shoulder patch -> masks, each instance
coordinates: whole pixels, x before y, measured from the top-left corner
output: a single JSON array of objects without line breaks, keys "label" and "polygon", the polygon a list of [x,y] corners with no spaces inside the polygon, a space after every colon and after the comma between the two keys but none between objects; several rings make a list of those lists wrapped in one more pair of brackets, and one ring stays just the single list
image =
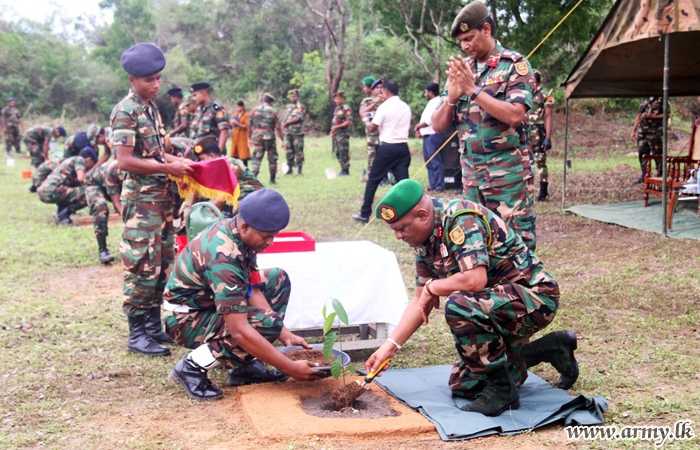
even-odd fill
[{"label": "shoulder patch", "polygon": [[527,63],[523,62],[519,62],[515,64],[515,69],[518,74],[522,76],[527,75],[529,71],[527,65]]},{"label": "shoulder patch", "polygon": [[465,239],[465,235],[463,230],[462,230],[461,226],[458,225],[458,226],[451,230],[449,234],[450,239],[457,245],[460,245],[464,243]]},{"label": "shoulder patch", "polygon": [[224,113],[221,111],[219,111],[216,115],[217,119],[222,119],[224,117]]}]

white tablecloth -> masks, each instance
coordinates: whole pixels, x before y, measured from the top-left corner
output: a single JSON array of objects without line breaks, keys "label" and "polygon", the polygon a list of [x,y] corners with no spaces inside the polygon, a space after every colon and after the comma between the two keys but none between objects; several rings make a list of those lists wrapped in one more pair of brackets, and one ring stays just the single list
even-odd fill
[{"label": "white tablecloth", "polygon": [[322,309],[325,302],[328,312],[332,311],[331,299],[335,298],[341,301],[348,315],[350,324],[385,323],[397,325],[409,301],[395,254],[369,241],[317,243],[315,252],[275,253],[258,255],[258,264],[260,268],[280,267],[289,274],[292,286],[291,295],[284,322],[288,328],[302,328],[321,327],[323,323]]}]

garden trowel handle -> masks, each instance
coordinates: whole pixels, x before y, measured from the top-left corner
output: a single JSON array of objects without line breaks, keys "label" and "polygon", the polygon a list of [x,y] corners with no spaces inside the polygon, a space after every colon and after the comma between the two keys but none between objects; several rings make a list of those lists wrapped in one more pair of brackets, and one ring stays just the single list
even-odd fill
[{"label": "garden trowel handle", "polygon": [[376,371],[369,374],[365,377],[364,382],[362,385],[364,387],[366,384],[371,383],[378,373],[382,371],[382,370],[391,359],[392,358],[389,358],[383,362]]}]

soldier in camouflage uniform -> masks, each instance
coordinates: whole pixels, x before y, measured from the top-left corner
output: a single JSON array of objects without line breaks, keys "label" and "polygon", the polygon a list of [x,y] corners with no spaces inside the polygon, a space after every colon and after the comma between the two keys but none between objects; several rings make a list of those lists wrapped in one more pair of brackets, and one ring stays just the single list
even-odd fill
[{"label": "soldier in camouflage uniform", "polygon": [[187,108],[194,100],[193,95],[184,95],[180,87],[173,87],[166,92],[172,103],[176,108],[176,112],[171,123],[171,130],[168,135],[171,137],[181,136],[188,137],[188,127],[191,115]]},{"label": "soldier in camouflage uniform", "polygon": [[122,215],[122,206],[120,197],[124,174],[120,169],[117,160],[112,160],[90,171],[85,179],[85,195],[87,204],[90,208],[90,213],[93,217],[93,224],[98,245],[99,261],[104,264],[114,261],[114,257],[110,253],[107,247],[106,239],[108,235],[109,208],[108,201],[112,203],[117,213]]},{"label": "soldier in camouflage uniform", "polygon": [[546,151],[551,149],[551,141],[553,97],[544,93],[541,86],[541,73],[537,70],[533,70],[535,81],[535,89],[532,99],[532,108],[529,112],[528,117],[528,137],[532,150],[535,164],[539,176],[540,184],[540,188],[537,201],[546,201],[548,198],[548,172],[546,162]]},{"label": "soldier in camouflage uniform", "polygon": [[534,176],[524,123],[527,111],[531,108],[534,79],[529,62],[519,53],[504,48],[493,36],[495,25],[485,5],[475,0],[463,8],[453,22],[451,34],[460,40],[462,48],[469,56],[467,60],[451,58],[448,64],[448,88],[446,97],[433,115],[433,129],[439,133],[444,132],[452,123],[455,117],[459,135],[463,180],[464,198],[480,203],[495,212],[519,234],[528,247],[536,249],[535,211],[533,206]]},{"label": "soldier in camouflage uniform", "polygon": [[296,163],[298,176],[302,174],[302,168],[304,160],[304,122],[306,114],[306,108],[299,100],[299,90],[294,90],[289,93],[290,98],[290,102],[286,107],[285,118],[281,124],[284,131],[286,151],[286,157],[288,168],[287,175],[293,174],[293,167]]},{"label": "soldier in camouflage uniform", "polygon": [[183,137],[173,137],[166,141],[166,153],[169,153],[175,156],[188,159],[192,161],[197,161],[198,159],[194,151],[195,140]]},{"label": "soldier in camouflage uniform", "polygon": [[61,126],[51,129],[53,128],[42,126],[34,126],[25,132],[24,137],[24,141],[29,151],[31,158],[31,165],[37,167],[43,163],[48,158],[49,144],[52,137],[66,137],[66,130]]},{"label": "soldier in camouflage uniform", "polygon": [[64,153],[63,158],[66,159],[78,155],[83,148],[89,146],[98,153],[98,152],[91,144],[86,132],[80,132],[67,138],[64,144]]},{"label": "soldier in camouflage uniform", "polygon": [[0,125],[5,138],[5,147],[8,157],[11,155],[11,150],[14,146],[16,153],[20,153],[20,129],[24,128],[20,111],[19,109],[15,107],[15,101],[13,97],[9,97],[7,101],[9,103],[0,112]]},{"label": "soldier in camouflage uniform", "polygon": [[[383,77],[376,80],[371,77],[365,77],[363,80],[363,91],[368,96],[363,99],[360,104],[359,113],[360,117],[364,122],[366,118],[371,121],[377,109],[383,101],[381,90]],[[368,165],[366,170],[359,182],[366,182],[379,145],[379,132],[370,130],[366,128],[368,159]]]},{"label": "soldier in camouflage uniform", "polygon": [[36,192],[39,187],[43,182],[52,172],[55,169],[60,165],[64,158],[55,158],[46,161],[39,166],[35,171],[32,176],[32,184],[28,190],[33,193]]},{"label": "soldier in camouflage uniform", "polygon": [[[663,109],[661,97],[649,97],[651,98],[641,100],[640,105],[631,136],[632,141],[637,143],[641,174],[640,178],[633,183],[637,184],[643,182],[646,174],[646,162],[643,158],[644,154],[661,155],[663,151],[662,134],[663,136]],[[656,166],[657,172],[660,172],[660,160],[656,159]]]},{"label": "soldier in camouflage uniform", "polygon": [[414,249],[416,265],[416,293],[390,337],[366,362],[367,371],[374,371],[383,361],[394,356],[397,350],[423,323],[427,324],[431,309],[440,307],[440,297],[447,297],[444,307],[446,321],[453,336],[458,355],[449,380],[449,387],[455,396],[476,400],[461,407],[465,411],[479,412],[489,416],[496,416],[507,410],[519,408],[519,386],[527,379],[527,367],[548,361],[564,376],[559,381],[564,388],[570,387],[578,376],[578,367],[573,353],[576,347],[576,337],[573,331],[557,331],[529,344],[530,337],[551,323],[558,309],[559,286],[536,256],[501,218],[485,207],[469,200],[432,198],[424,194],[422,184],[406,179],[394,186],[376,208],[375,215],[386,222],[397,237]]},{"label": "soldier in camouflage uniform", "polygon": [[225,109],[217,103],[212,100],[210,92],[210,85],[205,82],[200,82],[193,84],[190,88],[195,101],[198,106],[195,121],[196,130],[194,136],[190,135],[194,140],[199,140],[206,136],[211,135],[217,138],[222,153],[226,152],[226,143],[230,128],[228,115]]},{"label": "soldier in camouflage uniform", "polygon": [[183,159],[164,153],[165,132],[160,114],[154,101],[158,95],[161,83],[161,71],[165,65],[165,56],[159,48],[152,44],[140,43],[122,53],[121,63],[129,78],[132,89],[112,110],[111,121],[117,158],[121,170],[125,172],[121,195],[124,230],[120,250],[124,274],[123,292],[124,296],[123,310],[129,321],[128,351],[149,356],[162,356],[170,354],[170,349],[159,344],[172,342],[162,330],[160,322],[162,295],[174,258],[173,202],[168,175],[180,177],[193,171]]},{"label": "soldier in camouflage uniform", "polygon": [[259,173],[263,155],[267,152],[270,174],[270,184],[276,184],[277,162],[278,156],[275,137],[275,130],[282,142],[282,148],[285,149],[284,136],[276,111],[273,107],[274,97],[269,93],[264,93],[262,104],[252,109],[249,122],[247,129],[247,133],[249,141],[249,147],[253,148],[253,153],[251,163],[251,167],[253,174],[257,177]]},{"label": "soldier in camouflage uniform", "polygon": [[58,165],[36,190],[41,202],[55,204],[61,207],[55,218],[57,224],[72,225],[70,215],[87,206],[83,184],[86,174],[95,164],[97,157],[92,147],[85,147],[78,156],[66,159]]},{"label": "soldier in camouflage uniform", "polygon": [[352,110],[345,101],[345,95],[344,91],[338,91],[333,97],[336,107],[333,113],[330,134],[332,140],[333,152],[336,156],[341,167],[341,171],[338,176],[345,176],[349,175],[350,161],[349,145],[350,133],[350,127],[352,124]]},{"label": "soldier in camouflage uniform", "polygon": [[[305,340],[291,333],[283,324],[291,288],[289,277],[281,268],[257,270],[257,254],[269,246],[281,229],[285,228],[289,220],[289,207],[280,194],[270,189],[262,189],[251,194],[239,204],[239,213],[234,218],[222,220],[210,226],[193,239],[179,255],[165,292],[166,307],[165,320],[167,332],[177,344],[193,350],[190,354],[179,361],[171,372],[171,377],[182,386],[190,397],[199,400],[214,400],[222,397],[222,391],[209,380],[207,372],[220,364],[230,369],[227,382],[232,385],[260,382],[282,381],[291,376],[298,380],[316,380],[324,374],[311,369],[312,363],[305,361],[291,361],[273,347],[272,343],[278,339],[286,346],[297,345],[310,348]],[[267,370],[260,362],[263,361],[281,370]],[[257,355],[260,361],[255,360],[253,354]]]}]

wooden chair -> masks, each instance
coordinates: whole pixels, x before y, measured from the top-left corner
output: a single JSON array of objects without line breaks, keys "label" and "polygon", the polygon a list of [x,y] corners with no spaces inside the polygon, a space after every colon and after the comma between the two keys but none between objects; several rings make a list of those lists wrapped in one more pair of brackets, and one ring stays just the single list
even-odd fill
[{"label": "wooden chair", "polygon": [[[676,204],[679,198],[688,197],[695,197],[697,194],[682,194],[686,180],[690,178],[690,170],[695,168],[697,177],[697,170],[700,165],[700,135],[697,131],[700,122],[700,118],[694,116],[691,134],[688,147],[688,154],[681,156],[667,157],[667,177],[666,181],[668,202],[667,221],[667,229],[671,229],[672,218]],[[656,176],[652,176],[651,171],[652,161],[660,161],[663,155],[644,155],[643,160],[647,161],[644,185],[643,206],[647,208],[648,204],[649,194],[658,196],[662,196],[663,182],[661,174],[657,172]],[[700,208],[698,214],[700,218]]]}]

